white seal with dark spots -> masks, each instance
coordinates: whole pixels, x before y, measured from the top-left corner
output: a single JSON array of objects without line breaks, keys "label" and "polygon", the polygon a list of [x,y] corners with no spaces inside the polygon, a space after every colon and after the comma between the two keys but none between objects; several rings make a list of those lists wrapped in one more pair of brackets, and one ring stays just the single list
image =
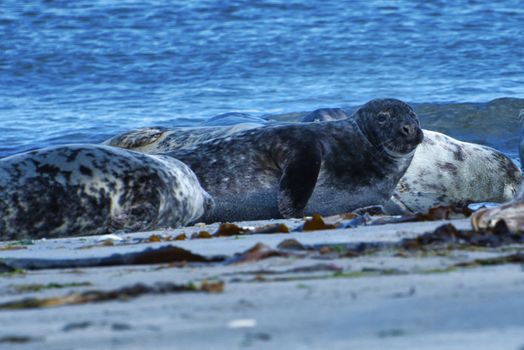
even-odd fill
[{"label": "white seal with dark spots", "polygon": [[489,147],[460,141],[438,132],[424,130],[424,142],[418,146],[410,166],[403,177],[401,178],[393,196],[384,209],[388,212],[394,214],[410,212],[426,212],[432,207],[439,205],[450,205],[461,206],[477,202],[504,202],[510,200],[515,195],[521,180],[522,175],[520,169],[505,155]]},{"label": "white seal with dark spots", "polygon": [[158,155],[150,155],[99,145],[67,145],[36,150],[0,159],[0,239],[7,240],[27,238],[56,237],[103,234],[118,230],[137,231],[180,226],[197,220],[214,205],[212,199],[201,187],[194,173],[183,163],[171,157]]},{"label": "white seal with dark spots", "polygon": [[298,217],[304,214],[318,213],[326,215],[343,212],[374,204],[382,204],[390,198],[398,181],[408,167],[416,147],[422,141],[423,135],[417,118],[410,106],[398,100],[387,99],[370,101],[358,110],[352,119],[319,123],[302,123],[256,128],[173,151],[168,154],[188,164],[197,175],[202,185],[215,198],[216,206],[212,216],[205,215],[205,221],[224,221],[262,219],[284,217]]}]

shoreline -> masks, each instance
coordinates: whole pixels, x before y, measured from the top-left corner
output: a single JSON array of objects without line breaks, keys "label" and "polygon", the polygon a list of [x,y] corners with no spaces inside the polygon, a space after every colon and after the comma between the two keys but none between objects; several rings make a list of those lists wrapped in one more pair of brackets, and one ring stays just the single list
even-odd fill
[{"label": "shoreline", "polygon": [[[178,241],[165,241],[163,237],[206,230],[214,233],[218,224],[130,234],[117,234],[112,246],[98,236],[39,240],[23,248],[0,251],[0,258],[5,262],[11,259],[31,259],[100,258],[174,245],[206,258],[219,255],[245,258],[234,263],[170,263],[77,268],[28,270],[2,274],[0,278],[0,344],[17,344],[17,348],[90,349],[103,347],[110,343],[114,349],[140,349],[149,345],[161,348],[204,348],[212,343],[214,348],[327,348],[340,349],[352,347],[381,348],[415,347],[424,349],[464,347],[491,348],[516,348],[523,345],[524,317],[514,311],[524,306],[521,296],[524,290],[521,266],[504,262],[490,266],[468,265],[472,262],[503,257],[522,251],[522,245],[510,245],[497,248],[441,249],[416,252],[402,252],[389,248],[352,257],[337,254],[337,248],[361,242],[388,244],[415,237],[448,223],[460,230],[470,230],[469,219],[402,223],[318,231],[247,235]],[[108,301],[86,301],[79,305],[45,306],[6,310],[1,305],[28,299],[62,301],[89,291],[120,293],[136,283],[142,284],[144,293]],[[190,286],[194,292],[158,293],[156,287],[159,282]],[[282,242],[291,239],[318,250],[311,253],[293,249],[281,250]],[[240,226],[257,226],[278,222],[293,227],[303,220],[266,220],[240,223]],[[202,283],[223,283],[213,291],[202,290]],[[13,246],[13,242],[2,242],[0,248]],[[259,242],[261,246],[247,254]]]}]

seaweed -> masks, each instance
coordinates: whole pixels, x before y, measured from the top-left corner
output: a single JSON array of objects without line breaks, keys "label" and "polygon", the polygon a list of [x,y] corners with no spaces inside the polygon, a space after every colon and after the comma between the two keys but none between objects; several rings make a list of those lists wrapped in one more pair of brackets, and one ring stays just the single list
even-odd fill
[{"label": "seaweed", "polygon": [[225,257],[221,256],[217,256],[209,258],[175,246],[167,246],[156,248],[150,248],[137,252],[118,254],[114,254],[107,257],[97,258],[71,259],[33,259],[29,258],[11,259],[5,259],[3,264],[12,269],[22,269],[35,270],[46,269],[69,268],[99,267],[108,266],[131,265],[144,265],[168,263],[180,262],[199,263],[212,263],[224,261]]},{"label": "seaweed", "polygon": [[242,253],[238,254],[238,253],[226,261],[226,263],[231,264],[237,264],[242,263],[253,262],[272,257],[285,257],[289,254],[276,249],[273,249],[266,245],[262,243],[257,243],[256,245]]},{"label": "seaweed", "polygon": [[22,309],[45,308],[69,305],[74,305],[103,302],[115,300],[126,301],[147,294],[166,294],[186,292],[195,292],[218,293],[222,292],[225,284],[221,281],[215,281],[211,282],[205,281],[196,287],[193,283],[183,284],[176,284],[168,282],[156,283],[153,285],[149,285],[138,283],[131,286],[126,286],[116,289],[104,291],[96,290],[87,291],[80,293],[73,293],[58,297],[42,298],[27,298],[15,301],[0,303],[0,310],[13,310]]},{"label": "seaweed", "polygon": [[58,283],[36,284],[26,284],[16,285],[10,286],[14,289],[19,293],[37,292],[42,290],[51,289],[71,288],[76,287],[83,287],[93,285],[89,282],[73,282],[69,283]]}]

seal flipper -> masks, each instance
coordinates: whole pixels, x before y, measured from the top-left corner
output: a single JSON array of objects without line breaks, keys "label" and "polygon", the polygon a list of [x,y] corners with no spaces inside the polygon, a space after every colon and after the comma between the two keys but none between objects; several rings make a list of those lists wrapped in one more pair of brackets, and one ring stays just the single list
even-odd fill
[{"label": "seal flipper", "polygon": [[280,213],[284,218],[297,217],[303,216],[303,211],[314,190],[319,173],[322,159],[322,153],[320,147],[309,146],[310,151],[302,149],[291,157],[284,168],[282,176],[280,180],[278,198],[278,208]]}]

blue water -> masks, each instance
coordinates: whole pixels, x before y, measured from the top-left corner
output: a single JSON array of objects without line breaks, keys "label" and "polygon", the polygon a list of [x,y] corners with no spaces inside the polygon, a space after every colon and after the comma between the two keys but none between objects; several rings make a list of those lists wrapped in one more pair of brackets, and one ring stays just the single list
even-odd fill
[{"label": "blue water", "polygon": [[0,156],[31,148],[66,142],[98,142],[120,131],[143,125],[192,125],[219,113],[237,111],[261,115],[276,115],[307,111],[326,106],[352,108],[374,97],[396,97],[421,106],[420,115],[424,126],[449,132],[455,136],[496,146],[509,153],[515,152],[519,122],[516,117],[524,105],[524,9],[522,0],[484,1],[300,1],[172,1],[62,0],[32,1],[2,0],[0,4]]}]

